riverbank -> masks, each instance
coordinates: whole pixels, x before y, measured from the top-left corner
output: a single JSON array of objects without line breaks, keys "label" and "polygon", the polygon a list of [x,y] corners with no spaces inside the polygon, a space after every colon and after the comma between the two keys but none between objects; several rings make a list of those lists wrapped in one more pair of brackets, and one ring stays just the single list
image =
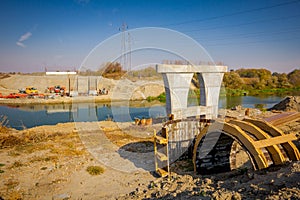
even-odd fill
[{"label": "riverbank", "polygon": [[[162,80],[153,80],[143,79],[132,81],[126,78],[118,80],[108,79],[101,76],[62,76],[56,75],[50,76],[42,75],[38,76],[28,75],[11,75],[0,78],[0,94],[6,96],[12,93],[18,93],[20,89],[23,89],[29,86],[36,88],[43,98],[34,98],[0,99],[0,103],[5,104],[11,104],[15,103],[22,104],[27,104],[31,103],[36,104],[70,103],[75,102],[103,102],[125,100],[144,100],[151,96],[157,96],[164,92],[164,85]],[[66,97],[68,96],[61,97],[52,93],[47,93],[47,88],[55,86],[56,85],[64,86],[67,92],[77,91],[74,93],[80,94],[80,96]],[[104,90],[108,92],[106,95],[88,96],[88,94],[100,92],[98,90]]]},{"label": "riverbank", "polygon": [[267,96],[265,95],[274,96],[292,96],[294,95],[299,96],[300,94],[300,88],[279,88],[267,89],[263,89],[259,90],[259,89],[248,90],[234,89],[226,88],[224,92],[222,93],[221,91],[221,96],[247,96],[245,95],[254,96]]},{"label": "riverbank", "polygon": [[100,96],[88,96],[68,97],[65,96],[63,97],[58,96],[54,98],[24,98],[8,99],[0,98],[0,104],[12,105],[19,105],[38,104],[63,104],[82,103],[107,103],[112,101],[111,97],[107,95],[102,95]]},{"label": "riverbank", "polygon": [[[1,127],[0,132],[0,198],[5,199],[52,199],[56,200],[67,199],[178,199],[226,199],[250,199],[256,197],[263,199],[286,198],[297,198],[300,193],[299,186],[300,162],[295,162],[261,171],[253,171],[251,167],[232,172],[203,176],[199,175],[195,176],[188,162],[180,161],[171,166],[172,173],[171,182],[164,178],[157,178],[149,167],[152,162],[146,162],[147,165],[141,165],[133,159],[140,160],[139,156],[153,158],[153,148],[152,139],[153,129],[159,130],[161,124],[150,126],[136,126],[133,122],[118,123],[107,121],[87,122],[63,123],[51,126],[40,126],[20,131]],[[300,121],[293,121],[278,127],[286,132],[300,132]],[[250,109],[250,115],[257,119],[273,116],[277,114],[269,111],[261,112],[256,109]],[[235,110],[227,110],[225,115],[242,119],[245,114],[245,108],[240,108]],[[129,152],[132,156],[123,156],[123,152]]]}]

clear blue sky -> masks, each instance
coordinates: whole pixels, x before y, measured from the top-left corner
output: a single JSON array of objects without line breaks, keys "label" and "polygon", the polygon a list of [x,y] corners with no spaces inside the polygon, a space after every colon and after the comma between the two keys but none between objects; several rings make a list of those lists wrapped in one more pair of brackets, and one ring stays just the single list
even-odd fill
[{"label": "clear blue sky", "polygon": [[51,0],[47,1],[15,0],[1,0],[0,17],[1,36],[0,41],[0,71],[4,72],[15,71],[25,72],[44,71],[45,66],[50,70],[78,69],[84,59],[96,45],[115,34],[120,33],[119,29],[125,21],[129,29],[144,27],[160,27],[172,29],[183,33],[193,38],[204,47],[215,61],[221,61],[232,69],[244,67],[250,68],[266,68],[272,71],[283,72],[289,72],[300,67],[300,1],[286,0],[244,0],[217,1],[203,0],[129,0],[125,1],[109,0]]}]

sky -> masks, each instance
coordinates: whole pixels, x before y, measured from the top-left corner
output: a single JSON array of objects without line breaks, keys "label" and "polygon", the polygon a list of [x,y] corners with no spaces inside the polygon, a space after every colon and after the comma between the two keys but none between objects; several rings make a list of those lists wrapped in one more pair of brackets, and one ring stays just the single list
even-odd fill
[{"label": "sky", "polygon": [[[224,63],[229,69],[248,68],[266,68],[273,72],[289,72],[300,67],[300,0],[294,0],[232,0],[228,1],[196,0],[89,0],[0,0],[0,25],[1,29],[0,46],[0,72],[32,72],[51,71],[78,70],[87,57],[95,48],[116,35],[120,38],[120,43],[115,43],[109,51],[121,52],[124,46],[121,40],[122,36],[122,25],[126,23],[126,30],[129,31],[149,27],[155,27],[177,32],[200,44],[214,61]],[[168,37],[158,37],[158,43],[165,39],[170,45],[174,43],[183,50],[189,48],[185,41],[168,41]],[[133,59],[132,64],[138,59],[141,64],[145,58],[137,53]],[[138,44],[137,37],[132,34],[130,45]],[[107,60],[99,60],[99,66]],[[153,39],[160,34],[153,34]],[[145,60],[144,64],[152,61]],[[201,61],[200,57],[195,62]],[[128,40],[125,47],[128,48]],[[161,55],[160,60],[164,59]]]}]

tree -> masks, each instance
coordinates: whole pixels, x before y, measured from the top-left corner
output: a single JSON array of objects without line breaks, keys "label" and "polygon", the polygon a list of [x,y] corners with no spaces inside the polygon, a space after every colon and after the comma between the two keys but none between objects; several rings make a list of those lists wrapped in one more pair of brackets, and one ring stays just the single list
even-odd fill
[{"label": "tree", "polygon": [[291,83],[290,85],[288,77],[286,73],[280,73],[274,72],[272,75],[272,77],[277,78],[277,84],[276,84],[277,86],[275,87],[280,88],[289,88],[291,87]]},{"label": "tree", "polygon": [[291,85],[292,83],[292,86],[296,87],[300,87],[300,69],[297,69],[293,71],[288,74],[287,76],[290,83]]},{"label": "tree", "polygon": [[228,72],[224,74],[224,76],[223,81],[226,88],[237,89],[241,89],[243,85],[243,81],[239,75],[238,73],[234,72]]}]

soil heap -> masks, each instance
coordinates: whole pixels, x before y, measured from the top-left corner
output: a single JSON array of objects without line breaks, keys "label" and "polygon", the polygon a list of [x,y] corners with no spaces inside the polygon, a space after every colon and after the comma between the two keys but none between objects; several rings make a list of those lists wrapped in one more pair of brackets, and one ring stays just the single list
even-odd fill
[{"label": "soil heap", "polygon": [[287,97],[283,100],[277,104],[273,106],[270,110],[274,110],[289,111],[295,111],[300,112],[300,96],[289,96]]}]

